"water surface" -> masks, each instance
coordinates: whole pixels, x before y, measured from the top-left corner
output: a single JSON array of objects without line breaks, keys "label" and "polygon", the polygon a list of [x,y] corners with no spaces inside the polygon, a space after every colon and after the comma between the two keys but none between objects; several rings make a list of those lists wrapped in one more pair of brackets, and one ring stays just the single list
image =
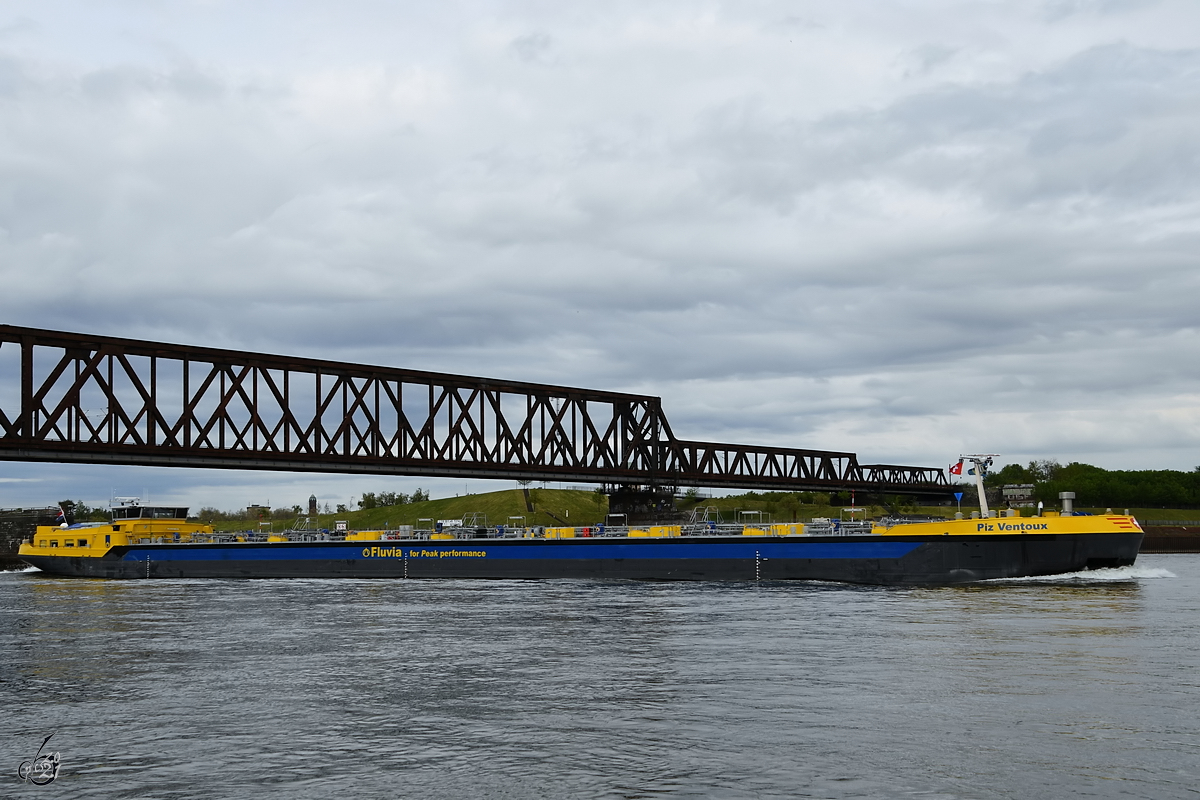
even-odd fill
[{"label": "water surface", "polygon": [[[104,798],[419,798],[880,797],[885,798],[1196,797],[1200,776],[1197,670],[1200,665],[1200,555],[1150,555],[1131,568],[1064,578],[989,583],[965,588],[872,588],[811,584],[673,584],[614,581],[168,580],[129,582],[50,578],[35,572],[0,574],[0,771],[0,796]],[[23,786],[14,772],[51,731],[64,763],[58,781],[50,787]]]}]

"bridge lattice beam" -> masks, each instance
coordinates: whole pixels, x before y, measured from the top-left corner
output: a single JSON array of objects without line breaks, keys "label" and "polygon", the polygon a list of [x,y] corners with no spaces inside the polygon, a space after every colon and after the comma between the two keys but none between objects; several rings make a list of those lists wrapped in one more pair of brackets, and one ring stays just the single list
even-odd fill
[{"label": "bridge lattice beam", "polygon": [[857,490],[944,496],[950,489],[943,471],[929,468],[858,464],[855,454],[679,440],[674,437],[657,397],[60,332],[0,325],[0,460],[15,460],[565,481],[787,490]]}]

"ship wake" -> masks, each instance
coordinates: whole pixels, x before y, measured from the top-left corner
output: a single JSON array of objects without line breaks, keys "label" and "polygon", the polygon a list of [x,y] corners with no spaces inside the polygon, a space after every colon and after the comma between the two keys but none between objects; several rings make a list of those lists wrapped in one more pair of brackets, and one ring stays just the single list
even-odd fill
[{"label": "ship wake", "polygon": [[1179,577],[1165,568],[1135,565],[1126,567],[1106,568],[1051,575],[1030,577],[996,579],[985,582],[990,583],[1022,584],[1027,583],[1069,583],[1080,584],[1125,582],[1166,578],[1174,578]]}]

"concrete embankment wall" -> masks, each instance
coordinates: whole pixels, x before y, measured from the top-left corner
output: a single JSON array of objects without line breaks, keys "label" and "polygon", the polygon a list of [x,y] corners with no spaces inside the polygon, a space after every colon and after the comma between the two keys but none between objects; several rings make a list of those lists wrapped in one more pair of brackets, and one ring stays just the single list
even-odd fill
[{"label": "concrete embankment wall", "polygon": [[58,508],[34,508],[32,509],[0,509],[0,570],[19,569],[24,564],[16,557],[21,540],[32,539],[38,525],[49,525],[54,523]]}]

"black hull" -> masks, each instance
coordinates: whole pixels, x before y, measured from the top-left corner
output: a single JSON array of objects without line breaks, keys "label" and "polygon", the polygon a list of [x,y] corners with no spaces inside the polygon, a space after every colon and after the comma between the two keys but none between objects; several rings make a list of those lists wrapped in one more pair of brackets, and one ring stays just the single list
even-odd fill
[{"label": "black hull", "polygon": [[538,540],[499,540],[395,542],[324,542],[218,545],[167,544],[115,547],[103,557],[25,556],[27,562],[48,573],[62,576],[119,579],[172,578],[454,578],[509,579],[583,578],[714,581],[795,580],[894,585],[956,584],[991,579],[1060,574],[1098,568],[1133,565],[1143,537],[1141,532],[984,536],[801,537],[747,541],[746,537],[639,540],[583,539],[565,542]]}]

